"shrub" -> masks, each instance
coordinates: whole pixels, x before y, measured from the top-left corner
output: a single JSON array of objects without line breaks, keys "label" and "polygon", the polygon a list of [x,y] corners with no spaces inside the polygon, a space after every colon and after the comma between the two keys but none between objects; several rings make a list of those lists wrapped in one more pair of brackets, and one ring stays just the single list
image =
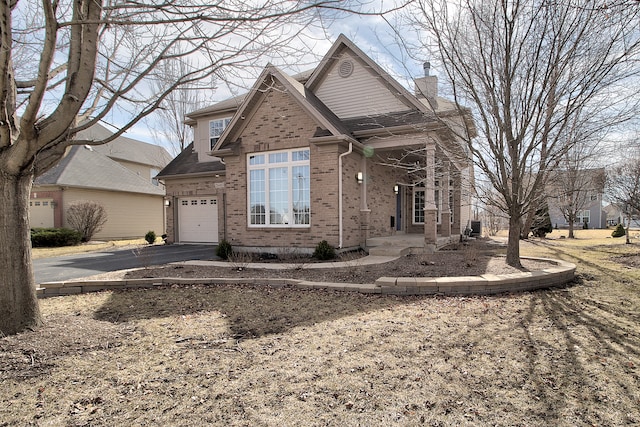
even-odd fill
[{"label": "shrub", "polygon": [[218,245],[218,246],[216,250],[216,255],[221,258],[226,260],[227,259],[232,255],[232,246],[227,240],[223,239]]},{"label": "shrub", "polygon": [[329,244],[325,239],[317,245],[312,256],[320,260],[328,260],[336,258],[336,252],[334,247]]},{"label": "shrub", "polygon": [[547,203],[544,203],[536,212],[536,216],[533,223],[531,227],[531,231],[535,237],[541,238],[545,238],[547,234],[552,232],[553,228],[552,224]]},{"label": "shrub", "polygon": [[589,229],[589,226],[587,221],[584,221],[583,224],[583,229]]},{"label": "shrub", "polygon": [[626,233],[624,227],[621,223],[619,223],[614,230],[611,235],[615,238],[616,237],[621,237],[625,235]]},{"label": "shrub", "polygon": [[152,244],[154,243],[156,239],[156,235],[154,231],[148,231],[144,237],[148,244]]},{"label": "shrub", "polygon": [[83,241],[90,241],[94,235],[102,229],[107,220],[107,216],[106,211],[103,206],[96,202],[92,201],[79,201],[71,204],[67,210],[66,219],[71,228],[81,233]]},{"label": "shrub", "polygon": [[79,244],[82,239],[82,235],[77,231],[66,228],[35,228],[31,230],[31,239],[32,247],[50,247],[73,246]]}]

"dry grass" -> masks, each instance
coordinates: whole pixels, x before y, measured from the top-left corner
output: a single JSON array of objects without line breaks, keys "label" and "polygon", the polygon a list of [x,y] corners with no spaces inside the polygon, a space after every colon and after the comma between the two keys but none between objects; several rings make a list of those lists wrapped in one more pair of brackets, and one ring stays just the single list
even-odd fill
[{"label": "dry grass", "polygon": [[551,256],[578,262],[579,280],[572,287],[525,294],[467,298],[394,297],[255,286],[177,287],[53,298],[41,301],[47,324],[41,330],[0,339],[0,425],[54,425],[77,426],[137,425],[338,426],[377,425],[619,426],[640,424],[640,274],[633,264],[639,257],[638,245],[624,245],[621,240],[604,238],[597,244],[581,238],[574,242],[562,238],[523,244],[523,255]]},{"label": "dry grass", "polygon": [[141,239],[106,241],[108,242],[94,241],[74,246],[47,248],[32,248],[32,259],[36,259],[53,257],[80,253],[97,251],[128,246],[143,246],[148,244],[142,237]]}]

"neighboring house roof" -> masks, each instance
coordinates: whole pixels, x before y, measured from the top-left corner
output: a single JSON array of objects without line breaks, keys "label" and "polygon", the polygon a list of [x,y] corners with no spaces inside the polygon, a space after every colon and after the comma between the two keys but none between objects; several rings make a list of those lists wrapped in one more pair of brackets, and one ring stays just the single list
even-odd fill
[{"label": "neighboring house roof", "polygon": [[192,142],[156,176],[159,179],[163,179],[174,176],[196,175],[201,174],[224,173],[225,169],[225,165],[219,160],[203,162],[199,162],[197,152],[194,151]]},{"label": "neighboring house roof", "polygon": [[547,191],[554,193],[566,191],[596,192],[600,194],[604,192],[605,180],[605,168],[586,168],[584,169],[575,169],[571,170],[563,169],[557,169],[550,172],[547,182]]},{"label": "neighboring house roof", "polygon": [[[114,159],[147,165],[157,168],[161,168],[168,164],[172,158],[165,148],[159,146],[132,139],[124,136],[121,136],[106,144],[93,146],[94,150]],[[99,124],[95,124],[87,129],[78,133],[76,137],[77,140],[96,140],[105,139],[114,133],[105,127]]]},{"label": "neighboring house roof", "polygon": [[161,196],[165,194],[164,188],[152,184],[148,177],[142,177],[94,149],[96,147],[75,145],[70,147],[68,153],[62,158],[58,164],[34,180],[35,186],[47,185],[126,192],[156,195]]}]

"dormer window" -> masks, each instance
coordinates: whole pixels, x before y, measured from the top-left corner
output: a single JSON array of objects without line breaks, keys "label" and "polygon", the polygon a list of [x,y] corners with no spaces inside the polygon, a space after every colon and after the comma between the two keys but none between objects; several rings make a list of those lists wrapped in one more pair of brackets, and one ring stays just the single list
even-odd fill
[{"label": "dormer window", "polygon": [[209,122],[210,128],[210,149],[213,150],[223,132],[231,121],[231,117],[227,118],[212,120]]}]

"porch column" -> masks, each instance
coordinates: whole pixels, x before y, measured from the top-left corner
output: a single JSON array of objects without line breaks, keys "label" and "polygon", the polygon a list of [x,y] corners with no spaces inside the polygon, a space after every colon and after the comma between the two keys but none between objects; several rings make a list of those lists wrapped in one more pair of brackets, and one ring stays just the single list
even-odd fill
[{"label": "porch column", "polygon": [[431,143],[427,143],[426,148],[426,157],[425,161],[426,169],[425,195],[424,222],[424,229],[425,249],[428,251],[435,251],[437,242],[437,208],[435,202],[435,145]]},{"label": "porch column", "polygon": [[452,232],[457,235],[462,233],[460,218],[461,220],[461,201],[462,191],[461,187],[462,179],[460,169],[455,171],[456,178],[453,179],[453,206],[450,207],[452,211],[453,217]]},{"label": "porch column", "polygon": [[368,164],[366,156],[362,156],[361,160],[360,171],[364,173],[364,178],[361,184],[361,195],[360,218],[360,244],[363,248],[367,246],[367,240],[370,236],[370,223],[371,211],[368,207],[367,195],[368,173]]},{"label": "porch column", "polygon": [[443,175],[442,179],[443,185],[441,186],[442,192],[442,203],[441,226],[441,235],[444,237],[451,237],[451,215],[450,196],[449,198],[450,190],[450,175],[448,166]]}]

